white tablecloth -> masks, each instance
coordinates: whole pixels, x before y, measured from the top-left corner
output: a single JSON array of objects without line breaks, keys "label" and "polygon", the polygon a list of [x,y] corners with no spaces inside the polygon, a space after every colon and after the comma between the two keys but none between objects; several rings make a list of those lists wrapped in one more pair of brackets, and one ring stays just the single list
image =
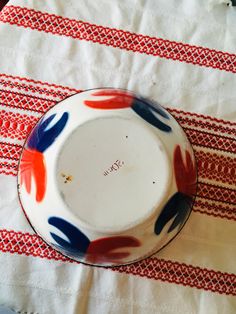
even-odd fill
[{"label": "white tablecloth", "polygon": [[[236,8],[217,5],[210,10],[207,1],[201,0],[125,0],[80,0],[55,0],[47,1],[11,0],[0,14],[0,217],[0,304],[22,313],[189,313],[236,313],[236,305],[236,158]],[[19,156],[25,137],[41,115],[56,102],[80,90],[103,86],[126,88],[153,99],[167,107],[183,126],[194,148],[198,163],[199,179],[198,195],[190,218],[178,237],[156,255],[133,265],[109,269],[85,266],[69,260],[47,246],[33,231],[25,218],[18,201],[16,187],[16,173]]]}]

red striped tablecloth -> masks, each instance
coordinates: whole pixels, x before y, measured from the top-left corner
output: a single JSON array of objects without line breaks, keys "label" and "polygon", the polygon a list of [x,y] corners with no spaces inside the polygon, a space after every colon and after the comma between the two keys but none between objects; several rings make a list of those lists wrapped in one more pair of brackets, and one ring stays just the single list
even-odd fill
[{"label": "red striped tablecloth", "polygon": [[[126,1],[109,2],[105,0],[95,3],[91,1],[71,1],[66,4],[61,0],[46,3],[14,0],[0,12],[0,240],[0,303],[22,313],[229,313],[236,311],[236,162],[236,62],[235,45],[236,34],[233,27],[236,23],[232,18],[236,13],[234,9],[221,7],[209,12],[200,1],[181,1],[178,6],[174,1]],[[178,237],[159,253],[136,264],[107,269],[85,266],[68,259],[46,245],[31,229],[22,212],[17,198],[16,185],[17,165],[24,140],[41,115],[59,101],[86,88],[111,85],[131,89],[156,100],[167,107],[184,129],[194,148],[198,169],[198,190],[195,204],[190,218]]]}]

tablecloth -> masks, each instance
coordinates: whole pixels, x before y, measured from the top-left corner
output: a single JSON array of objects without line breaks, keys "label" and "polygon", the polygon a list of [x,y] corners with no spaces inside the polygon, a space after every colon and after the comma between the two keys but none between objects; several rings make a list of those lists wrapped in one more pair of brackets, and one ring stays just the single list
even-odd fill
[{"label": "tablecloth", "polygon": [[[236,303],[236,120],[236,8],[218,5],[209,9],[208,1],[200,0],[144,0],[79,0],[56,0],[46,1],[10,0],[0,14],[0,305],[6,306],[19,313],[138,313],[236,313]],[[157,101],[168,109],[183,127],[194,148],[198,169],[198,192],[191,216],[177,238],[161,251],[149,258],[134,264],[109,269],[87,266],[72,261],[47,246],[31,229],[19,205],[16,187],[17,164],[25,138],[42,114],[57,102],[78,91],[101,86],[127,88]]]}]

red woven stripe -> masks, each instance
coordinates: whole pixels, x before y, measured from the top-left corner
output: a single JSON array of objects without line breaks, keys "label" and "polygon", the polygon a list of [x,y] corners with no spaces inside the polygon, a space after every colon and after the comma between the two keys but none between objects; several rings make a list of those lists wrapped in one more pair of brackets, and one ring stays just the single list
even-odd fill
[{"label": "red woven stripe", "polygon": [[[236,140],[232,138],[223,137],[216,134],[206,132],[194,129],[187,128],[185,127],[184,129],[189,139],[192,144],[214,149],[220,150],[233,153],[236,153]],[[35,124],[38,118],[33,117],[27,115],[27,119],[24,118],[25,115],[10,113],[6,114],[6,111],[2,111],[0,114],[0,127],[3,127],[0,131],[0,135],[4,137],[9,137],[10,133],[12,139],[13,138],[24,139],[29,132],[25,132],[25,137],[22,137],[22,132],[18,132],[22,129],[30,130]],[[8,103],[9,106],[17,107],[17,103],[20,108],[22,105],[21,103],[26,106],[30,106],[34,107],[38,103],[30,100],[31,99],[27,97],[28,103],[25,105],[24,102],[26,98],[24,97],[12,96],[12,104]],[[46,103],[42,102],[39,98],[38,102],[39,106],[41,106],[41,110],[45,110],[52,106],[53,106],[54,102]],[[9,130],[10,124],[13,129]],[[184,120],[185,125],[186,124],[186,120]],[[4,125],[6,125],[5,130]]]},{"label": "red woven stripe", "polygon": [[[18,107],[22,109],[26,109],[36,111],[40,111],[44,112],[50,107],[49,102],[52,106],[57,101],[71,95],[75,92],[80,92],[81,90],[63,88],[68,91],[62,94],[61,93],[62,86],[58,86],[58,91],[54,84],[44,83],[39,81],[35,81],[24,78],[8,76],[4,74],[0,74],[0,84],[9,88],[9,86],[14,87],[14,91],[2,90],[1,93],[2,102],[8,102],[9,107]],[[226,136],[227,134],[236,136],[236,123],[198,114],[170,108],[167,108],[179,122],[191,135],[192,129],[190,127],[202,128],[204,134],[207,129],[215,136],[218,136],[212,132],[222,132]],[[46,85],[48,89],[42,90],[40,89],[41,85]],[[26,92],[30,92],[29,96],[21,92],[22,88]],[[231,137],[231,142],[233,143],[233,147],[235,150],[235,142]],[[32,91],[41,95],[40,96],[31,94]],[[51,96],[55,98],[55,100],[51,100]],[[19,89],[19,92],[16,92],[15,89]],[[195,132],[199,132],[199,130],[193,130]],[[36,105],[32,105],[34,101]],[[9,80],[2,80],[6,78]],[[53,89],[49,88],[53,86]]]},{"label": "red woven stripe", "polygon": [[18,162],[14,161],[13,160],[10,164],[8,161],[0,161],[0,174],[3,174],[16,176],[17,174],[17,172]]},{"label": "red woven stripe", "polygon": [[11,160],[15,160],[18,161],[20,157],[21,149],[22,151],[22,146],[10,143],[6,143],[2,142],[1,144],[0,142],[0,158],[6,158]]},{"label": "red woven stripe", "polygon": [[0,174],[2,174],[16,176],[17,174],[18,160],[19,162],[20,155],[22,148],[22,146],[15,144],[10,143],[0,142],[0,158],[2,158],[5,160],[1,161],[0,162]]},{"label": "red woven stripe", "polygon": [[200,182],[198,184],[198,191],[197,195],[204,198],[212,200],[224,202],[234,204],[236,205],[236,190],[224,188],[222,187],[204,183]]},{"label": "red woven stripe", "polygon": [[43,258],[67,261],[68,259],[57,252],[51,248],[46,244],[35,234],[24,233],[22,232],[9,231],[5,230],[0,230],[0,250],[3,252],[15,253],[40,257]]},{"label": "red woven stripe", "polygon": [[37,97],[30,95],[32,96],[22,94],[15,92],[6,91],[0,90],[0,104],[3,105],[15,108],[18,108],[31,111],[40,112],[44,113],[45,112],[55,104],[55,102]]},{"label": "red woven stripe", "polygon": [[[227,126],[234,127],[234,131],[236,132],[236,122],[220,119],[216,118],[211,116],[205,115],[198,113],[184,111],[174,108],[169,108],[168,110],[174,115],[175,115],[177,119],[179,116],[179,114],[181,119],[181,116],[186,116],[191,117],[192,120],[196,122],[195,118],[199,119],[200,118],[204,119],[205,121],[209,120],[209,122],[214,122],[221,125],[223,124]],[[213,126],[216,126],[214,123]],[[186,117],[182,118],[185,119],[185,118]],[[228,128],[229,130],[231,129],[229,128]]]},{"label": "red woven stripe", "polygon": [[215,152],[207,152],[196,150],[195,155],[197,160],[198,170],[198,176],[202,179],[206,179],[215,181],[219,183],[223,183],[236,186],[236,156],[232,157],[223,155]]},{"label": "red woven stripe", "polygon": [[198,119],[200,118],[186,117],[181,117],[178,115],[177,117],[174,113],[173,115],[182,126],[183,128],[186,127],[196,128],[204,130],[210,132],[214,133],[215,132],[224,134],[234,136],[236,135],[236,128],[231,126],[229,122],[228,128],[226,125],[221,125],[213,122],[209,122],[205,119],[204,118]]},{"label": "red woven stripe", "polygon": [[122,273],[137,275],[139,276],[171,283],[179,284],[200,289],[209,290],[213,292],[217,292],[223,294],[232,295],[236,295],[236,275],[221,272],[193,266],[182,263],[170,261],[163,260],[163,259],[152,258],[150,259],[146,259],[138,263],[125,266],[122,266],[117,269],[113,268],[114,271],[118,271]]},{"label": "red woven stripe", "polygon": [[236,55],[212,49],[166,40],[160,38],[152,37],[112,28],[97,25],[62,17],[52,14],[45,13],[31,9],[15,6],[7,6],[1,11],[0,18],[2,22],[33,29],[53,34],[66,36],[82,40],[90,41],[99,44],[127,50],[179,61],[201,66],[209,67],[236,73]]},{"label": "red woven stripe", "polygon": [[[0,73],[0,84],[7,87],[9,86],[14,87],[16,87],[20,89],[24,89],[27,91],[36,92],[40,94],[52,95],[65,97],[74,93],[79,92],[79,90],[72,88],[54,84],[52,83],[44,82],[23,77],[8,75],[4,73]],[[1,17],[1,12],[0,15]]]},{"label": "red woven stripe", "polygon": [[236,153],[236,139],[230,138],[225,137],[221,135],[209,133],[184,127],[184,129],[191,143],[197,145],[210,148],[229,152],[234,153]]},{"label": "red woven stripe", "polygon": [[2,168],[0,163],[0,174],[9,175],[15,176],[17,174],[15,172],[7,169]]},{"label": "red woven stripe", "polygon": [[38,120],[38,118],[24,114],[17,113],[13,112],[8,112],[4,110],[0,110],[0,136],[4,137],[5,138],[9,138],[21,140],[24,140],[29,133],[33,126]]},{"label": "red woven stripe", "polygon": [[230,220],[235,220],[236,222],[236,206],[230,204],[230,205],[224,204],[226,203],[221,203],[204,199],[200,199],[198,196],[194,204],[193,211],[196,212],[207,215]]},{"label": "red woven stripe", "polygon": [[[148,258],[140,262],[134,264],[112,268],[109,269],[117,272],[131,274],[156,280],[160,280],[164,282],[168,282],[210,291],[230,295],[236,295],[236,275],[188,265],[181,263],[154,258]],[[77,263],[65,257],[51,248],[40,239],[38,235],[20,232],[10,231],[3,229],[5,230],[0,230],[0,249],[2,252],[17,253],[22,255],[31,256],[62,261],[64,262]]]},{"label": "red woven stripe", "polygon": [[[40,99],[44,96],[46,100],[50,101],[51,96],[55,97],[55,101],[59,101],[62,97],[62,99],[75,93],[81,92],[82,90],[56,85],[51,83],[38,81],[22,77],[7,75],[3,73],[0,73],[0,84],[7,87],[18,88],[20,92],[23,88],[27,92],[32,92],[39,93],[41,96],[31,96]],[[205,130],[213,131],[231,134],[235,136],[236,134],[236,122],[228,121],[209,116],[191,112],[187,112],[174,108],[167,108],[170,113],[184,126],[187,124],[187,126],[201,127]],[[64,92],[60,93],[62,89]],[[42,90],[42,85],[44,87]],[[22,92],[19,93],[22,94]]]},{"label": "red woven stripe", "polygon": [[37,94],[48,97],[53,97],[57,99],[58,101],[65,98],[74,93],[71,91],[62,91],[53,89],[45,88],[39,85],[27,83],[19,82],[11,80],[8,80],[0,78],[0,84],[4,87],[15,89],[17,89],[19,91],[23,90],[25,92],[29,92],[35,94]]}]

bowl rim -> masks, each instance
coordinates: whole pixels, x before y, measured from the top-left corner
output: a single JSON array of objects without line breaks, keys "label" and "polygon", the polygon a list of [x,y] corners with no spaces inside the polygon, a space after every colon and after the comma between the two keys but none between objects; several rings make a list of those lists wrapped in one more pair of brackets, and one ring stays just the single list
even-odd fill
[{"label": "bowl rim", "polygon": [[[39,236],[42,241],[51,248],[58,252],[58,253],[72,261],[83,264],[88,266],[92,266],[106,268],[118,267],[140,262],[141,260],[145,259],[154,255],[163,249],[178,236],[181,230],[182,230],[189,219],[196,199],[199,186],[199,179],[198,172],[197,161],[192,144],[188,138],[186,133],[183,128],[177,120],[169,110],[165,107],[161,105],[156,101],[146,96],[141,96],[140,94],[125,88],[109,87],[101,87],[91,88],[79,91],[72,94],[58,101],[52,106],[44,112],[34,125],[27,135],[23,142],[19,159],[17,165],[17,194],[20,205],[23,212],[28,222],[35,234]],[[114,264],[108,262],[107,264],[103,263],[99,264],[86,262],[79,257],[78,259],[75,257],[68,255],[64,252],[56,248],[54,244],[49,242],[45,238],[38,229],[34,226],[32,222],[29,218],[27,214],[26,210],[22,203],[21,196],[19,178],[19,171],[22,155],[26,144],[32,132],[35,127],[45,116],[48,112],[62,102],[78,94],[95,90],[101,90],[104,89],[127,91],[128,93],[133,94],[135,98],[139,98],[150,99],[153,104],[157,104],[162,108],[167,111],[170,116],[175,120],[182,132],[185,136],[188,143],[193,153],[192,155],[193,161],[196,166],[196,187],[195,194],[191,196],[192,200],[189,213],[185,221],[175,234],[165,243],[159,248],[154,249],[147,253],[133,260],[127,262],[123,262]],[[124,233],[125,231],[129,231],[144,223],[141,223],[125,229],[120,232],[107,232],[107,235],[112,237],[114,235]],[[146,217],[149,221],[154,215],[155,213],[152,209],[152,214]],[[89,229],[89,225],[87,226],[85,227]],[[98,229],[97,233],[101,232]],[[157,237],[157,244],[158,242],[158,235]]]}]

